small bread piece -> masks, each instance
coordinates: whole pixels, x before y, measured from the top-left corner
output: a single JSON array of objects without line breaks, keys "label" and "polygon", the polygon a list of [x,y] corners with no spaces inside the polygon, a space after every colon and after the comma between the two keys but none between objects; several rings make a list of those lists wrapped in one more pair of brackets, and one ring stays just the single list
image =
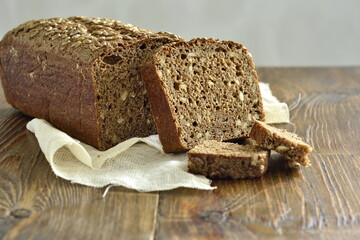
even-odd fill
[{"label": "small bread piece", "polygon": [[227,140],[242,137],[248,137],[254,120],[264,120],[264,115],[262,101],[259,88],[257,75],[252,57],[245,47],[238,43],[230,41],[219,41],[212,39],[201,39],[194,39],[189,42],[182,42],[164,46],[146,61],[142,69],[141,75],[146,87],[151,107],[164,152],[168,153],[188,150],[206,140]]},{"label": "small bread piece", "polygon": [[296,162],[304,166],[310,166],[310,162],[307,155],[314,149],[300,139],[296,134],[288,132],[286,130],[273,127],[263,122],[256,120],[250,133],[250,137],[255,140],[258,145],[264,148],[275,151],[279,153],[283,154],[291,160]]},{"label": "small bread piece", "polygon": [[189,171],[193,173],[203,175],[213,179],[222,179],[227,178],[236,179],[240,179],[258,177],[262,176],[266,171],[268,167],[269,151],[263,149],[257,146],[251,145],[242,145],[226,142],[220,142],[212,140],[205,141],[188,152]]}]

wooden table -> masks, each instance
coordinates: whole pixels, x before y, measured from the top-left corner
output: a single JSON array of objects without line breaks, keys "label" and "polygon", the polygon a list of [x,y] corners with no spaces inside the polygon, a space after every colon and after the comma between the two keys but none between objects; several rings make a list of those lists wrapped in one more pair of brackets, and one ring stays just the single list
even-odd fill
[{"label": "wooden table", "polygon": [[312,144],[316,148],[310,156],[313,165],[308,168],[289,168],[281,156],[273,155],[268,173],[264,177],[252,180],[234,181],[214,181],[213,185],[219,187],[213,191],[204,191],[188,189],[180,189],[164,192],[140,193],[119,187],[113,187],[105,198],[101,198],[105,189],[96,189],[71,183],[55,176],[40,149],[35,136],[26,130],[25,125],[30,119],[8,106],[1,91],[0,106],[0,239],[218,239],[264,239],[268,238],[283,239],[360,239],[360,67],[348,67],[344,68],[258,68],[260,81],[269,82],[275,95],[281,100],[291,105],[295,104],[301,95],[300,103],[290,112],[293,125],[283,126],[297,133]]}]

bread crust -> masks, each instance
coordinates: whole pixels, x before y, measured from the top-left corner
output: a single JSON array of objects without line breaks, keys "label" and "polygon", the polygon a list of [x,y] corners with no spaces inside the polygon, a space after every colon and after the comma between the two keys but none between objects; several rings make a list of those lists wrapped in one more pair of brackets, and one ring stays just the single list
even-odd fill
[{"label": "bread crust", "polygon": [[163,151],[166,153],[179,152],[189,150],[180,138],[180,129],[173,116],[172,111],[169,104],[168,105],[169,97],[162,86],[162,81],[156,69],[156,60],[151,56],[145,63],[142,68],[141,73],[141,77],[146,87],[154,120],[156,124],[160,140],[163,146]]},{"label": "bread crust", "polygon": [[[99,125],[97,120],[96,101],[94,81],[91,75],[91,65],[83,64],[63,57],[56,54],[46,53],[29,48],[25,43],[19,43],[12,35],[8,35],[1,43],[0,49],[2,68],[1,78],[6,98],[9,104],[28,116],[40,118],[44,119],[52,123],[55,127],[84,142],[94,146],[100,149],[99,132]],[[46,65],[43,69],[39,61],[46,61]],[[10,52],[16,50],[16,56]]]},{"label": "bread crust", "polygon": [[102,60],[103,55],[114,51],[120,51],[125,48],[131,48],[132,44],[145,39],[152,39],[167,38],[176,41],[181,39],[177,36],[169,33],[157,33],[109,19],[79,17],[57,18],[33,20],[25,23],[8,32],[0,43],[1,79],[7,101],[23,113],[30,116],[47,120],[57,128],[76,138],[101,150],[105,150],[117,143],[110,143],[106,142],[100,111],[98,91],[101,82],[97,82],[96,74],[101,74],[94,71],[94,64]]}]

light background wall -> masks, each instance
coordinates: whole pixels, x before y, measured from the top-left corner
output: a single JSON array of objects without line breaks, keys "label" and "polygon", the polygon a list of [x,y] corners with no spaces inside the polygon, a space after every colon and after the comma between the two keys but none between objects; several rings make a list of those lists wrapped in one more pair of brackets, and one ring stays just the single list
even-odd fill
[{"label": "light background wall", "polygon": [[299,66],[360,65],[360,0],[305,0],[301,1],[281,0],[139,0],[7,0],[0,0],[0,35],[2,36],[10,29],[28,20],[33,19],[55,17],[65,17],[78,15],[111,18],[157,31],[170,31],[188,39],[195,37],[210,37],[233,40],[244,44],[250,51],[254,57],[257,66]]}]

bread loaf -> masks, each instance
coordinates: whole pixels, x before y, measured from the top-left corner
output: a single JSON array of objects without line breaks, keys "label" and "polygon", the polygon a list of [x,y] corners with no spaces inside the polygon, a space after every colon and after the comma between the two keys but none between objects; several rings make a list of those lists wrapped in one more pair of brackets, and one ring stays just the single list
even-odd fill
[{"label": "bread loaf", "polygon": [[59,129],[80,140],[101,150],[107,149],[122,141],[132,137],[143,137],[156,133],[156,128],[151,114],[146,91],[139,76],[139,69],[146,56],[156,48],[165,44],[182,40],[175,35],[162,32],[156,33],[134,26],[109,19],[78,17],[35,20],[27,22],[7,33],[0,44],[0,59],[1,63],[0,74],[6,98],[11,105],[27,115],[47,120]]},{"label": "bread loaf", "polygon": [[225,178],[238,179],[258,177],[263,175],[266,171],[268,167],[269,151],[263,149],[257,146],[251,145],[241,145],[233,143],[219,142],[212,140],[208,140],[197,146],[188,152],[188,159],[189,171],[196,174],[200,174],[215,179],[221,179]]},{"label": "bread loaf", "polygon": [[273,127],[263,122],[262,122],[256,120],[250,133],[251,138],[256,141],[256,144],[264,148],[275,151],[279,153],[283,154],[291,160],[296,162],[304,166],[310,166],[310,162],[308,158],[308,154],[314,149],[300,139],[296,134],[288,132],[286,130]]},{"label": "bread loaf", "polygon": [[182,42],[165,46],[160,49],[147,60],[142,69],[142,77],[145,84],[160,139],[165,152],[177,152],[190,149],[206,140],[224,140],[248,136],[254,120],[264,120],[262,100],[259,89],[258,80],[251,54],[240,44],[230,41],[219,41],[211,39],[195,39],[189,42]]}]

